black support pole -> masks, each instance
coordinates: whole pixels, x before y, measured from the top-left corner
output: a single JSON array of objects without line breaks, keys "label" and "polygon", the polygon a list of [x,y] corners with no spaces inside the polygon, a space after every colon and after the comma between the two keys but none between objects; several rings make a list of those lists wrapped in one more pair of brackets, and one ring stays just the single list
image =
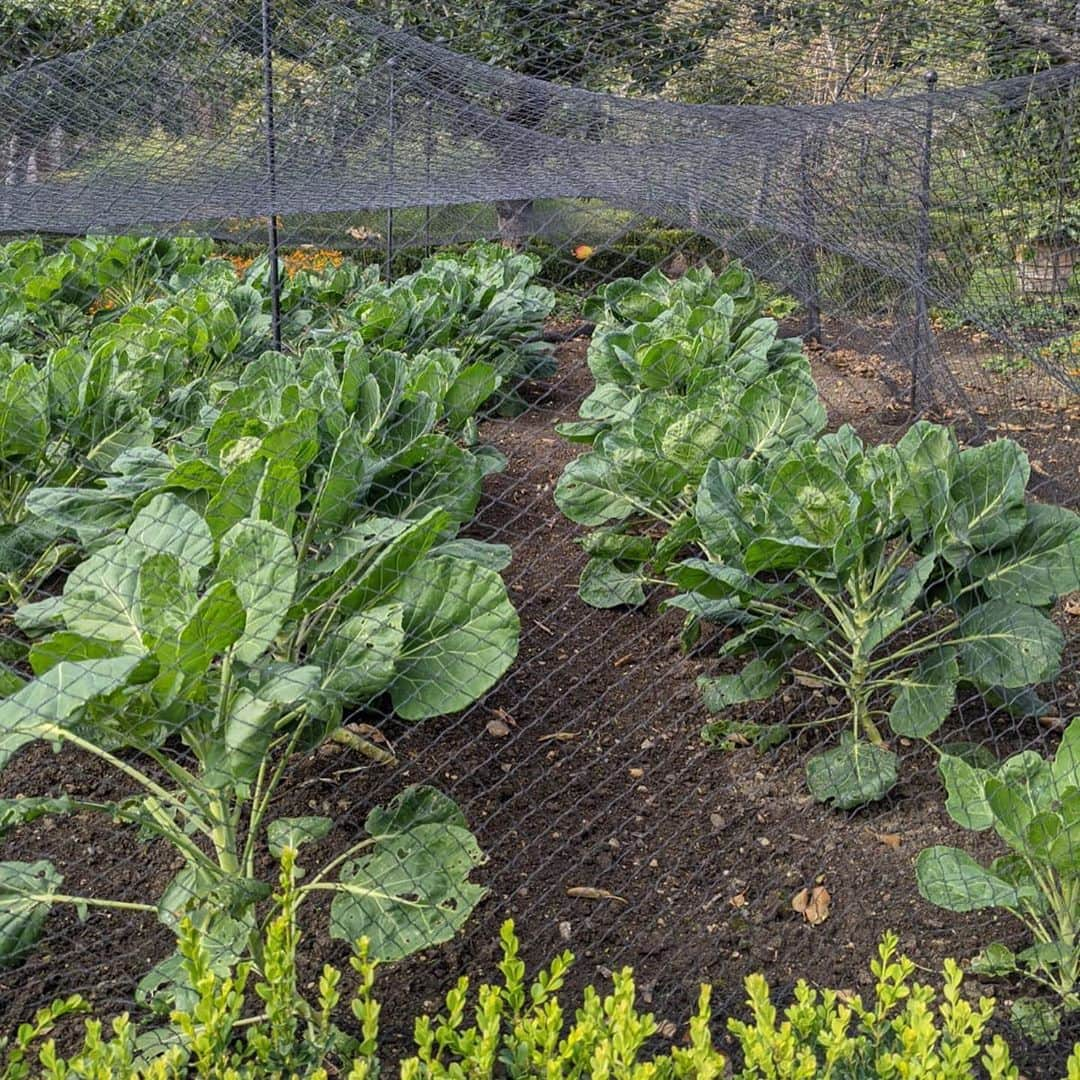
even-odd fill
[{"label": "black support pole", "polygon": [[800,154],[800,213],[804,239],[800,249],[800,256],[808,316],[806,337],[819,345],[824,344],[821,322],[821,304],[819,290],[819,277],[817,261],[817,246],[815,239],[817,231],[811,180],[811,161],[812,149],[816,142],[804,133],[801,143]]},{"label": "black support pole", "polygon": [[386,231],[385,269],[387,282],[391,281],[394,241],[394,209],[392,204],[395,186],[395,150],[396,128],[395,75],[396,60],[392,57],[387,60],[388,76],[388,110],[387,125],[388,147],[388,179]]},{"label": "black support pole", "polygon": [[432,102],[429,97],[424,104],[425,119],[424,132],[425,172],[425,191],[427,199],[425,207],[424,230],[424,239],[425,255],[431,255],[431,169],[434,152],[434,136],[432,124]]},{"label": "black support pole", "polygon": [[264,85],[264,117],[266,133],[267,197],[269,279],[271,306],[272,347],[279,352],[282,348],[280,303],[281,297],[281,285],[278,263],[278,224],[276,210],[277,197],[276,152],[273,100],[273,50],[271,0],[262,0],[262,50]]},{"label": "black support pole", "polygon": [[927,88],[923,144],[920,164],[918,216],[915,257],[913,350],[911,362],[910,410],[914,418],[925,407],[933,352],[933,332],[930,324],[928,295],[930,278],[932,148],[934,113],[934,97],[939,75],[933,70],[926,75]]}]

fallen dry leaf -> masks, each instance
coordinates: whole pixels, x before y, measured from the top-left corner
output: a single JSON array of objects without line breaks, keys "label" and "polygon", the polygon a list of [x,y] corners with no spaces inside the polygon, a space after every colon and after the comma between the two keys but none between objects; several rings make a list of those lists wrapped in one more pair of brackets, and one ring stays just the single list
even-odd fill
[{"label": "fallen dry leaf", "polygon": [[598,900],[611,900],[620,903],[628,903],[625,899],[616,895],[605,889],[591,886],[576,886],[566,888],[567,895],[571,897]]},{"label": "fallen dry leaf", "polygon": [[902,842],[902,838],[900,834],[896,833],[879,833],[871,829],[868,829],[869,834],[884,845],[894,849],[900,849]]},{"label": "fallen dry leaf", "polygon": [[812,889],[802,888],[792,899],[792,908],[797,912],[803,915],[807,922],[814,926],[819,925],[828,918],[831,901],[831,895],[824,886],[816,886]]},{"label": "fallen dry leaf", "polygon": [[493,719],[485,726],[488,734],[496,738],[502,738],[510,734],[510,728],[504,721],[497,719]]},{"label": "fallen dry leaf", "polygon": [[644,770],[638,767],[628,768],[628,774],[631,778],[638,779],[642,778],[644,775]]},{"label": "fallen dry leaf", "polygon": [[562,742],[574,740],[580,736],[580,732],[562,731],[555,732],[543,735],[538,738],[538,742],[558,741]]},{"label": "fallen dry leaf", "polygon": [[729,901],[731,906],[738,909],[744,907],[748,902],[745,893],[738,893],[731,897]]},{"label": "fallen dry leaf", "polygon": [[826,684],[822,679],[813,676],[804,674],[795,674],[794,679],[795,683],[806,688],[817,689],[823,688]]}]

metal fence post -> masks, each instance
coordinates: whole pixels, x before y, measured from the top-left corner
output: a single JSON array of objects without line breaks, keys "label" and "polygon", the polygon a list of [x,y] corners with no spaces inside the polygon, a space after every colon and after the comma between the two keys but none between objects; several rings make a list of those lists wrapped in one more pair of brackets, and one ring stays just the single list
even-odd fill
[{"label": "metal fence post", "polygon": [[932,149],[934,114],[934,95],[938,80],[938,73],[930,70],[926,77],[927,88],[924,134],[920,164],[918,216],[913,289],[914,295],[914,335],[911,371],[910,411],[915,416],[927,403],[927,393],[933,349],[933,333],[930,325],[928,296],[930,281],[931,209]]},{"label": "metal fence post", "polygon": [[432,122],[432,99],[426,98],[424,105],[425,118],[424,135],[425,173],[425,192],[426,196],[424,226],[424,241],[425,255],[431,255],[431,169],[434,152],[434,138]]},{"label": "metal fence post", "polygon": [[804,132],[801,142],[800,155],[800,210],[804,239],[800,250],[808,315],[808,324],[806,337],[819,345],[823,343],[817,260],[817,245],[812,242],[816,234],[816,224],[810,178],[811,141]]},{"label": "metal fence post", "polygon": [[272,341],[275,350],[280,351],[282,347],[280,302],[281,298],[281,285],[278,263],[278,225],[276,209],[277,197],[276,148],[273,97],[273,46],[271,0],[262,0],[261,8],[262,30],[262,51],[264,86],[264,116],[266,135],[267,197],[269,277]]},{"label": "metal fence post", "polygon": [[388,145],[388,180],[386,228],[385,272],[387,281],[391,281],[394,238],[394,212],[393,201],[395,186],[395,150],[396,128],[395,101],[395,74],[396,60],[392,57],[387,60],[388,76],[388,116],[387,123]]}]

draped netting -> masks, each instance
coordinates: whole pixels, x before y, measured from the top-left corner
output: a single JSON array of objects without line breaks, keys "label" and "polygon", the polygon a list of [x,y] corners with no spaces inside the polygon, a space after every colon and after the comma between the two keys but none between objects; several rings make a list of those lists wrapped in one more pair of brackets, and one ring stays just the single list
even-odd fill
[{"label": "draped netting", "polygon": [[[177,6],[169,15],[78,52],[22,64],[0,78],[0,141],[8,151],[0,231],[90,232],[237,228],[237,223],[273,212],[313,230],[320,217],[405,207],[443,208],[440,241],[492,229],[449,208],[495,206],[501,233],[518,237],[559,230],[569,204],[599,205],[691,228],[828,310],[855,304],[853,290],[886,281],[918,322],[920,306],[962,309],[962,316],[1023,351],[1029,343],[1017,339],[992,288],[970,291],[971,266],[978,260],[985,279],[1011,289],[1016,239],[1037,232],[1035,217],[1067,212],[1078,156],[1070,121],[1079,68],[1072,53],[1076,34],[1057,8],[1021,15],[999,4],[1001,24],[1025,19],[1027,35],[1050,59],[1033,72],[975,83],[965,82],[979,66],[955,64],[943,45],[910,63],[885,66],[875,86],[861,85],[856,62],[843,74],[854,36],[867,31],[854,23],[845,50],[834,46],[816,78],[786,85],[751,56],[741,72],[744,87],[771,78],[772,104],[682,104],[693,67],[706,63],[668,48],[648,96],[639,89],[649,34],[676,39],[679,21],[698,15],[691,4],[597,6],[581,55],[613,33],[642,39],[641,55],[608,80],[622,82],[623,95],[582,89],[563,83],[575,79],[575,66],[563,55],[550,60],[562,82],[501,68],[392,27],[367,6],[324,0],[278,3],[274,9],[273,148],[277,159],[272,183],[265,166],[268,133],[258,14],[239,15],[220,0]],[[836,295],[818,295],[823,287],[816,268],[822,254],[865,271]],[[553,4],[548,34],[533,45],[520,69],[543,70],[539,59],[579,31],[560,20]],[[737,5],[696,5],[733,29],[726,48],[738,59]],[[937,35],[952,48],[974,29],[958,13],[952,32]],[[1027,350],[1068,383],[1072,358],[1049,361],[1034,347]],[[535,30],[544,12],[527,10],[517,16]]]}]

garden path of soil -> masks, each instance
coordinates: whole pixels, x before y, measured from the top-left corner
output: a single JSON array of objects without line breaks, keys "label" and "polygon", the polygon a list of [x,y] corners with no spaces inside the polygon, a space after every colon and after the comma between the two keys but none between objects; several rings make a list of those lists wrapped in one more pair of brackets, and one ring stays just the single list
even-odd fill
[{"label": "garden path of soil", "polygon": [[[883,931],[893,927],[925,977],[933,978],[945,956],[967,959],[991,939],[1020,943],[1018,927],[994,913],[955,917],[922,901],[915,889],[912,859],[926,844],[960,842],[977,852],[989,842],[960,832],[945,814],[933,762],[926,752],[902,747],[901,783],[881,805],[853,815],[828,810],[808,799],[802,775],[807,746],[791,743],[766,756],[748,748],[726,753],[703,746],[698,733],[706,717],[693,686],[707,662],[679,652],[677,618],[655,612],[597,611],[582,606],[574,591],[585,557],[551,498],[556,479],[576,450],[553,433],[553,422],[576,417],[576,405],[591,387],[580,339],[560,348],[560,376],[550,389],[537,389],[529,411],[511,420],[489,420],[481,433],[510,459],[505,473],[487,478],[487,496],[471,535],[511,544],[514,560],[505,574],[522,621],[521,655],[488,697],[459,716],[413,727],[385,727],[400,762],[393,770],[366,764],[339,748],[314,754],[293,767],[274,816],[329,812],[340,829],[304,854],[307,866],[322,864],[359,832],[368,809],[410,783],[433,782],[459,802],[490,861],[474,876],[491,890],[456,940],[380,973],[384,1056],[393,1059],[409,1049],[413,1016],[432,1007],[460,974],[494,977],[500,923],[514,917],[530,971],[566,947],[578,954],[564,999],[572,1008],[587,981],[603,986],[610,970],[632,963],[643,1002],[681,1038],[701,980],[715,983],[714,1008],[721,1015],[741,1009],[743,976],[760,969],[782,994],[801,976],[818,986],[867,991],[869,962]],[[40,948],[21,968],[0,972],[0,1032],[53,996],[82,990],[105,1010],[123,1007],[138,976],[171,947],[169,935],[149,917],[94,912],[82,926],[70,913],[52,913]],[[3,858],[52,858],[65,874],[65,892],[85,890],[124,899],[154,899],[177,868],[166,851],[140,845],[131,834],[84,818],[33,823],[6,840]],[[49,794],[73,783],[88,794],[116,796],[115,783],[81,758],[37,748],[6,769],[0,794]],[[868,437],[895,436],[881,383],[816,358],[834,423],[850,420]],[[1042,729],[989,719],[981,706],[962,710],[951,736],[987,740],[1001,753],[1048,740]],[[347,964],[347,948],[326,938],[326,911],[318,908],[306,916],[304,980],[311,987],[321,963]],[[830,708],[821,690],[787,689],[758,720],[780,719]],[[1075,1024],[1050,1051],[1022,1048],[1021,1063],[1026,1076],[1061,1076],[1066,1043],[1080,1034]],[[797,890],[821,884],[832,896],[828,920],[813,927],[790,907]],[[566,890],[577,885],[606,890],[618,899],[572,898]],[[1017,987],[978,987],[1007,1000]]]}]

